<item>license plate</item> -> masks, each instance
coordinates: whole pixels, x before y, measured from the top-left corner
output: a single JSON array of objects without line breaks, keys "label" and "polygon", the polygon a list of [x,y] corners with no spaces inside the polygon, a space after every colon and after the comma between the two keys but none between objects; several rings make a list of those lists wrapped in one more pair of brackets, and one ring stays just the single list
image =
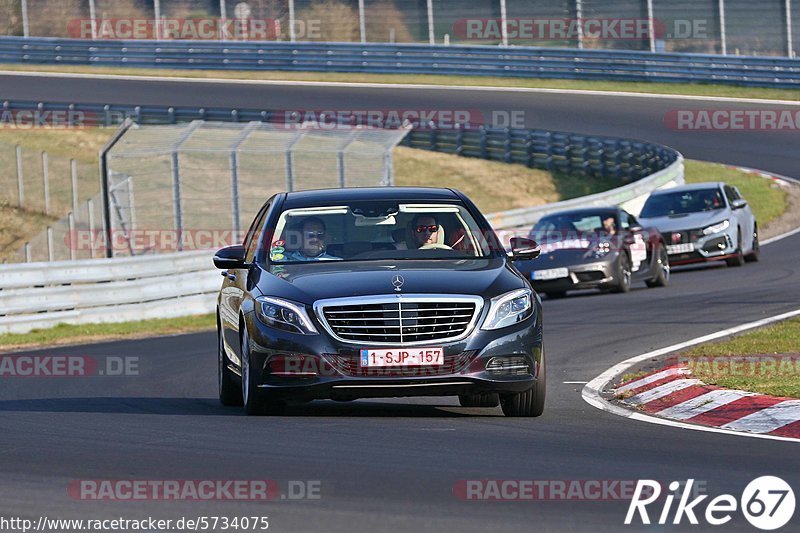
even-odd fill
[{"label": "license plate", "polygon": [[367,367],[424,366],[434,366],[444,364],[443,348],[419,348],[411,349],[405,348],[401,349],[383,349],[379,350],[363,349],[360,350],[360,367]]},{"label": "license plate", "polygon": [[669,255],[676,254],[688,253],[694,251],[694,244],[690,243],[685,243],[687,244],[669,245],[667,247],[667,251]]},{"label": "license plate", "polygon": [[533,272],[532,279],[536,281],[554,280],[555,279],[565,278],[569,276],[569,272],[567,268],[557,268],[555,269],[538,270]]}]

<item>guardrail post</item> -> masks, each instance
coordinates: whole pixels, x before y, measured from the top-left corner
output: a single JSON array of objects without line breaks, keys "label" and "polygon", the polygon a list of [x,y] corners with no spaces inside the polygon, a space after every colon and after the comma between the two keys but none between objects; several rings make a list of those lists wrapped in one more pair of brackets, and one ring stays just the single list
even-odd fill
[{"label": "guardrail post", "polygon": [[480,126],[479,143],[479,151],[481,159],[487,159],[488,155],[487,146],[487,133],[484,125]]},{"label": "guardrail post", "polygon": [[504,144],[504,162],[508,163],[512,163],[512,130],[509,128],[505,128],[506,138]]},{"label": "guardrail post", "polygon": [[43,151],[41,154],[42,169],[43,173],[44,201],[44,206],[45,214],[48,215],[50,214],[50,204],[49,181],[49,158],[47,152]]},{"label": "guardrail post", "polygon": [[69,248],[70,260],[76,260],[76,242],[74,214],[71,211],[68,215],[68,226],[69,236],[68,240],[69,244]]},{"label": "guardrail post", "polygon": [[18,189],[18,204],[19,208],[24,208],[24,180],[23,161],[22,148],[20,145],[16,145],[15,148],[17,169]]},{"label": "guardrail post", "polygon": [[77,164],[76,160],[72,159],[70,160],[71,176],[72,200],[73,209],[73,213],[76,213],[78,210],[78,199],[77,176]]},{"label": "guardrail post", "polygon": [[25,260],[26,263],[30,263],[32,261],[31,250],[30,242],[25,242],[24,246]]},{"label": "guardrail post", "polygon": [[464,148],[464,126],[460,124],[456,124],[457,131],[455,141],[456,146],[455,149],[455,153],[462,156]]}]

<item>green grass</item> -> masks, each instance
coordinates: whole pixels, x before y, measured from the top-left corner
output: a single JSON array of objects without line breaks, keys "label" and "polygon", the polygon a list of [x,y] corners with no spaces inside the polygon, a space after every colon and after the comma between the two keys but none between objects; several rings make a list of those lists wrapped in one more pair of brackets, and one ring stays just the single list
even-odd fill
[{"label": "green grass", "polygon": [[80,344],[116,339],[151,337],[211,330],[215,329],[215,314],[206,314],[167,319],[152,319],[128,322],[76,325],[60,324],[52,328],[44,329],[36,329],[24,334],[9,333],[0,335],[0,348],[6,350],[38,346],[49,346],[63,344]]},{"label": "green grass", "polygon": [[509,87],[633,92],[644,93],[772,99],[793,101],[800,100],[800,90],[756,88],[722,85],[681,83],[614,82],[468,76],[363,74],[359,73],[319,73],[264,71],[237,71],[117,68],[111,67],[23,65],[0,65],[0,70],[110,74],[134,76],[151,76],[267,80],[276,80],[369,83],[387,83]]},{"label": "green grass", "polygon": [[[690,352],[681,354],[682,357],[697,358],[706,358],[691,366],[694,376],[706,383],[728,388],[757,392],[777,396],[800,398],[800,318],[795,318],[724,341],[706,344],[693,348]],[[786,360],[784,364],[777,363],[775,370],[765,366],[757,366],[754,371],[746,362],[741,366],[729,366],[726,361],[730,362],[730,357],[737,357],[733,362],[740,363],[743,356],[770,356],[793,355],[794,359]],[[713,365],[714,358],[720,358],[719,365]]]},{"label": "green grass", "polygon": [[722,181],[734,186],[738,187],[743,196],[749,203],[761,228],[771,221],[782,215],[787,210],[787,194],[770,180],[744,173],[735,169],[720,164],[686,160],[686,183],[696,183],[710,181]]}]

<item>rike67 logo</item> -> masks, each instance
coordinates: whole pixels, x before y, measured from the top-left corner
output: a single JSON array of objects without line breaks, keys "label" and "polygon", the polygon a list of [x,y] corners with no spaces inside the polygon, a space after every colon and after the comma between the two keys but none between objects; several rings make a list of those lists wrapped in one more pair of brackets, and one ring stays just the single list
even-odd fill
[{"label": "rike67 logo", "polygon": [[[675,481],[669,484],[669,492],[663,500],[663,506],[658,514],[653,517],[657,524],[664,525],[668,524],[679,525],[684,518],[692,525],[699,524],[698,516],[705,519],[706,523],[712,525],[723,525],[729,522],[738,509],[751,525],[761,530],[775,530],[787,524],[792,518],[795,508],[795,496],[791,486],[782,479],[774,476],[762,476],[750,482],[744,490],[739,500],[729,494],[722,494],[705,503],[705,510],[701,513],[702,505],[709,495],[697,495],[690,501],[694,479],[689,479],[685,484]],[[662,484],[653,480],[639,480],[625,518],[625,525],[633,524],[637,515],[642,524],[651,524],[651,517],[648,512],[648,507],[662,497]],[[652,506],[650,511],[657,511],[658,504]],[[678,502],[673,511],[673,504],[677,496]],[[680,486],[685,486],[679,495]]]}]

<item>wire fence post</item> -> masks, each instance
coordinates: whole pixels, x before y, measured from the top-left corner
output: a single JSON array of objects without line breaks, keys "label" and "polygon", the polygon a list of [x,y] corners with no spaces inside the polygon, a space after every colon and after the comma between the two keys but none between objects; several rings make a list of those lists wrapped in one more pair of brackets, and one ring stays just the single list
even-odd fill
[{"label": "wire fence post", "polygon": [[433,8],[433,0],[427,0],[427,14],[428,30],[429,44],[434,46],[435,42],[434,19]]},{"label": "wire fence post", "polygon": [[54,259],[54,251],[53,232],[53,228],[48,225],[46,234],[47,238],[48,257],[48,261],[52,262]]},{"label": "wire fence post", "polygon": [[502,46],[507,47],[508,45],[508,36],[507,13],[507,9],[506,0],[500,0],[501,24]]},{"label": "wire fence post", "polygon": [[366,37],[365,12],[364,0],[358,0],[359,20],[360,40],[363,45],[367,42]]},{"label": "wire fence post", "polygon": [[22,148],[20,145],[16,145],[15,149],[16,155],[17,172],[18,186],[18,204],[19,208],[24,208],[24,182],[23,159]]},{"label": "wire fence post", "polygon": [[720,30],[721,52],[722,55],[727,55],[727,46],[726,29],[725,6],[725,0],[718,0],[718,4],[720,25]]},{"label": "wire fence post", "polygon": [[584,38],[582,18],[583,18],[583,5],[582,0],[575,0],[575,6],[576,18],[578,22],[577,26],[578,30],[578,49],[584,49]]},{"label": "wire fence post", "polygon": [[42,151],[41,156],[43,177],[44,197],[44,209],[46,215],[50,215],[50,204],[49,181],[49,157],[47,151]]},{"label": "wire fence post", "polygon": [[96,238],[95,231],[94,208],[94,204],[91,198],[87,200],[88,224],[89,233],[90,253],[90,258],[95,258],[95,246]]},{"label": "wire fence post", "polygon": [[79,199],[78,199],[77,176],[77,164],[76,160],[72,159],[70,161],[71,177],[72,199],[73,213],[78,213],[78,205]]},{"label": "wire fence post", "polygon": [[786,22],[787,44],[787,56],[790,58],[794,57],[793,42],[793,37],[792,33],[793,29],[792,18],[792,0],[785,0],[785,14]]},{"label": "wire fence post", "polygon": [[155,39],[160,41],[161,37],[161,17],[160,0],[154,0],[154,19]]},{"label": "wire fence post", "polygon": [[89,0],[90,18],[91,31],[92,39],[97,41],[97,28],[96,7],[95,0]]},{"label": "wire fence post", "polygon": [[180,170],[179,153],[177,148],[171,152],[171,164],[173,197],[174,227],[176,231],[176,245],[177,251],[182,251],[182,230],[183,226],[182,219],[181,196]]},{"label": "wire fence post", "polygon": [[76,260],[76,246],[75,223],[73,211],[68,214],[68,225],[69,237],[68,239],[70,260]]},{"label": "wire fence post", "polygon": [[294,0],[288,0],[289,8],[289,33],[291,42],[296,42],[295,21],[295,7]]},{"label": "wire fence post", "polygon": [[653,0],[647,0],[648,33],[650,53],[654,53],[656,50],[655,36],[654,17],[654,11]]},{"label": "wire fence post", "polygon": [[23,29],[23,36],[26,38],[30,37],[29,22],[28,7],[27,0],[21,0],[21,10]]}]

